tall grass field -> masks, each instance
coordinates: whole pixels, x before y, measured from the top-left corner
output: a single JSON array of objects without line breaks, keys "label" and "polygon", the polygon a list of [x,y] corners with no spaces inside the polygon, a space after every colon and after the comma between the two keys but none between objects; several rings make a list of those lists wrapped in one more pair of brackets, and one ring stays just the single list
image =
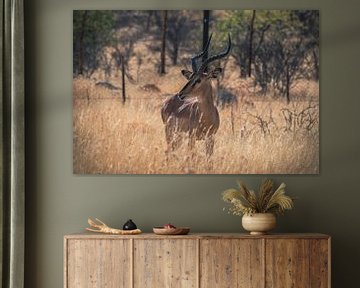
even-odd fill
[{"label": "tall grass field", "polygon": [[[205,144],[198,140],[194,149],[189,151],[185,136],[183,145],[169,157],[165,156],[166,145],[164,127],[160,113],[161,106],[165,99],[179,90],[185,82],[180,74],[180,67],[173,67],[165,77],[147,75],[147,81],[153,85],[127,84],[127,101],[123,104],[120,91],[96,86],[94,80],[78,77],[73,80],[73,165],[74,173],[81,174],[241,174],[313,174],[319,172],[319,103],[318,82],[300,80],[289,105],[284,98],[254,95],[250,84],[234,76],[224,80],[224,85],[228,87],[234,86],[233,93],[238,101],[228,105],[219,105],[220,127],[215,137],[214,154],[210,157],[205,156]],[[111,82],[120,87],[120,79],[114,78]],[[170,74],[172,82],[168,81]]]}]

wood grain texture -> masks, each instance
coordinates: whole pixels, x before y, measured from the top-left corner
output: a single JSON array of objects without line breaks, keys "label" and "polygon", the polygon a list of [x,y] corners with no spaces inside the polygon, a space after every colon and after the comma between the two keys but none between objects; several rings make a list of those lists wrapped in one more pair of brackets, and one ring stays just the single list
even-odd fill
[{"label": "wood grain texture", "polygon": [[65,282],[66,288],[125,288],[131,287],[131,257],[130,240],[71,240],[67,239],[67,270]]},{"label": "wood grain texture", "polygon": [[262,288],[264,284],[263,274],[262,276],[264,262],[263,261],[263,251],[262,240],[258,239],[211,239],[207,240],[201,240],[200,249],[200,287],[227,288],[235,288],[239,287],[254,288]]},{"label": "wood grain texture", "polygon": [[190,239],[171,239],[134,240],[134,271],[136,271],[134,275],[134,288],[153,288],[157,287],[180,288],[184,287],[189,288],[197,288],[197,255],[196,253],[197,241]]},{"label": "wood grain texture", "polygon": [[288,240],[281,239],[277,240],[271,239],[266,239],[266,246],[265,264],[266,270],[266,288],[300,288],[309,287],[310,279],[310,253],[309,248],[310,241],[305,239],[286,239]]},{"label": "wood grain texture", "polygon": [[98,287],[115,288],[166,288],[170,287],[199,288],[237,288],[289,288],[331,288],[331,240],[329,236],[321,234],[298,234],[250,236],[246,234],[207,234],[203,233],[180,236],[168,236],[149,234],[127,236],[88,234],[66,235],[64,241],[64,288],[93,288]]},{"label": "wood grain texture", "polygon": [[329,248],[329,244],[327,240],[321,239],[310,240],[310,287],[313,288],[328,288],[328,282],[330,270]]}]

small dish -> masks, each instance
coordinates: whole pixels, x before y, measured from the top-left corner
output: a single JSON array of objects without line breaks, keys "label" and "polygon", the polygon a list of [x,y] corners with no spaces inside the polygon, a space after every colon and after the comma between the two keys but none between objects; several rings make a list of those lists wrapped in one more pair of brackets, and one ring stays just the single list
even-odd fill
[{"label": "small dish", "polygon": [[153,230],[154,233],[158,235],[185,235],[189,233],[190,229],[189,227],[185,227],[169,228],[158,227],[154,227]]}]

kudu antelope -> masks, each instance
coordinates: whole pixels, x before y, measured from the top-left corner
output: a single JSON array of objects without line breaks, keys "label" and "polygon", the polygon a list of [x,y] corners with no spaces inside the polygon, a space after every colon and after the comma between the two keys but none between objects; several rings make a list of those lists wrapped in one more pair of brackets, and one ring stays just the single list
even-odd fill
[{"label": "kudu antelope", "polygon": [[214,90],[210,80],[216,78],[222,72],[221,68],[210,69],[210,64],[215,61],[225,57],[229,54],[231,47],[231,39],[229,34],[227,48],[222,52],[204,59],[199,68],[197,61],[203,57],[208,51],[211,40],[211,35],[203,51],[191,58],[192,71],[182,70],[182,74],[188,81],[179,92],[165,101],[161,109],[161,113],[162,119],[165,125],[165,134],[168,147],[166,153],[176,150],[180,146],[183,139],[183,135],[187,133],[189,140],[189,149],[193,148],[196,140],[205,140],[206,153],[208,157],[213,154],[214,144],[214,136],[219,128],[220,122],[218,110],[214,104]]}]

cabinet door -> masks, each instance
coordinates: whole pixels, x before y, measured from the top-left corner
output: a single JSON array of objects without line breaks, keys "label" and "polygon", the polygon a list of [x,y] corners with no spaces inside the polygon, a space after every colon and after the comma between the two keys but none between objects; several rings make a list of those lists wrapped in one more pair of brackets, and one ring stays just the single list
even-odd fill
[{"label": "cabinet door", "polygon": [[200,241],[200,287],[225,288],[256,288],[263,287],[264,283],[264,278],[263,247],[262,240],[258,239],[205,239]]},{"label": "cabinet door", "polygon": [[330,287],[330,281],[331,283],[330,276],[330,240],[324,239],[314,239],[310,241],[310,288],[326,288]]},{"label": "cabinet door", "polygon": [[67,242],[67,267],[65,281],[65,287],[70,288],[127,288],[131,287],[131,253],[130,240],[124,240],[86,239],[82,240],[69,239]]},{"label": "cabinet door", "polygon": [[301,288],[308,287],[309,279],[309,240],[303,239],[266,239],[266,287],[269,288],[273,287],[276,288],[286,288],[290,287],[295,288]]},{"label": "cabinet door", "polygon": [[134,288],[172,288],[176,287],[181,288],[188,288],[197,287],[197,240],[189,239],[140,239],[134,241]]}]

